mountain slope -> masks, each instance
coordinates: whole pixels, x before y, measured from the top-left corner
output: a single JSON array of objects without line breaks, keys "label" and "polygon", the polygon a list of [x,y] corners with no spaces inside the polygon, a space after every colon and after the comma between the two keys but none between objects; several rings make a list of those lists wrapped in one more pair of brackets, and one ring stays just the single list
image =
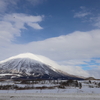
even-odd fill
[{"label": "mountain slope", "polygon": [[[63,72],[58,70],[56,67],[57,65],[58,67],[58,65],[54,63],[54,62],[50,60],[50,61],[44,57],[37,56],[30,53],[25,53],[27,54],[22,54],[9,58],[6,60],[0,62],[0,74],[9,74],[7,73],[14,74],[18,74],[22,76],[27,77],[28,75],[29,79],[31,76],[31,78],[46,79],[79,79],[81,78],[75,77],[70,76],[72,75],[68,75]],[[44,59],[41,59],[42,58]]]}]

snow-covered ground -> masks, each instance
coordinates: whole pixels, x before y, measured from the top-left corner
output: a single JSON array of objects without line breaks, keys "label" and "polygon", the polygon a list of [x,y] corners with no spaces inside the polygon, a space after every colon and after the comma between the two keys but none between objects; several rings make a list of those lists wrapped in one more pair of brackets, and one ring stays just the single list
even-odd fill
[{"label": "snow-covered ground", "polygon": [[70,93],[71,95],[71,93],[75,94],[73,93],[78,94],[100,94],[100,88],[81,88],[83,89],[75,88],[71,88],[61,89],[55,88],[57,89],[44,89],[40,90],[42,89],[38,89],[24,90],[0,90],[0,93],[9,93],[7,94],[12,93]]},{"label": "snow-covered ground", "polygon": [[[78,82],[82,83],[82,87],[81,89],[78,87],[73,87],[69,86],[64,89],[63,89],[56,87],[53,89],[37,89],[21,90],[14,90],[16,89],[12,90],[13,89],[5,90],[0,90],[0,100],[100,100],[100,87],[97,87],[97,84],[100,83],[100,81],[91,81],[90,84],[88,80],[86,81],[80,81]],[[51,86],[55,86],[55,85],[57,86],[58,84],[51,84],[47,82],[45,84],[37,83],[39,84],[34,84],[33,83],[34,87],[38,87],[47,86],[47,87]],[[8,83],[6,82],[1,82],[0,84],[2,84],[2,86],[5,85],[9,85],[7,84],[11,85],[14,83],[10,81]],[[30,86],[32,86],[32,84],[15,84],[21,87],[23,87],[27,85]]]},{"label": "snow-covered ground", "polygon": [[0,100],[100,100],[100,88],[83,88],[81,89],[77,88],[73,88],[59,89],[55,88],[57,89],[45,89],[41,90],[37,89],[27,90],[0,90]]},{"label": "snow-covered ground", "polygon": [[100,94],[73,94],[59,93],[6,93],[4,94],[0,94],[0,100],[100,100]]}]

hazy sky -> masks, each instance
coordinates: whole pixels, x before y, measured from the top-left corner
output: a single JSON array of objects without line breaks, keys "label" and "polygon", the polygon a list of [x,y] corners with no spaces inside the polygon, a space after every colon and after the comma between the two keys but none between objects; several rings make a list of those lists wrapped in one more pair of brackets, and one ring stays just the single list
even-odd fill
[{"label": "hazy sky", "polygon": [[100,78],[100,25],[100,0],[0,0],[0,52],[0,60],[3,60],[7,58],[18,54],[23,53],[29,52],[35,54],[42,55],[49,58],[54,61],[61,65],[61,69],[65,71],[76,75],[93,76],[99,78]]}]

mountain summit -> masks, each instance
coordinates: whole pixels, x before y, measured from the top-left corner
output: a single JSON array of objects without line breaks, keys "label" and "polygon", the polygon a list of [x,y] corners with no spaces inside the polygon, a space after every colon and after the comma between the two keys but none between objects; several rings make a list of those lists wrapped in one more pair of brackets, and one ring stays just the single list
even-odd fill
[{"label": "mountain summit", "polygon": [[57,64],[53,61],[45,57],[40,55],[36,55],[29,53],[23,53],[25,54],[20,54],[16,56],[11,57],[5,60],[0,62],[0,72],[1,76],[2,74],[6,76],[9,74],[11,75],[10,79],[11,78],[13,77],[11,76],[16,76],[13,78],[18,78],[31,79],[29,78],[34,79],[81,79],[79,78],[74,76],[68,75],[70,74],[64,73],[65,72],[59,70],[59,65]]}]

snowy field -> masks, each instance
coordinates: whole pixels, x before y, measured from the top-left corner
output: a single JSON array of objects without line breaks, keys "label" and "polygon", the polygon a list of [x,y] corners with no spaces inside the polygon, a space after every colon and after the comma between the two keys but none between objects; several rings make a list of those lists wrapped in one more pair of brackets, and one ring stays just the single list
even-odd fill
[{"label": "snowy field", "polygon": [[34,90],[36,89],[32,90],[0,90],[0,100],[100,100],[100,89],[98,88],[84,88],[80,89],[76,88],[68,88],[70,89],[66,88],[68,89],[52,89],[38,90],[40,89]]},{"label": "snowy field", "polygon": [[37,93],[41,94],[39,93],[60,93],[64,94],[62,93],[71,94],[100,94],[100,88],[84,88],[78,89],[80,88],[73,88],[75,87],[71,88],[73,87],[69,87],[65,89],[57,89],[59,88],[53,89],[42,89],[44,90],[37,89],[23,90],[0,90],[0,94],[8,94],[12,93],[12,94],[16,93],[17,94],[22,93],[20,94],[29,93],[31,94],[32,93],[36,94]]},{"label": "snowy field", "polygon": [[7,93],[5,94],[0,94],[0,100],[100,100],[100,94],[73,94],[59,93]]},{"label": "snowy field", "polygon": [[[10,88],[11,89],[5,90],[1,89],[0,92],[0,100],[100,100],[100,87],[97,87],[100,85],[98,85],[100,82],[100,81],[91,81],[90,84],[88,80],[86,81],[80,81],[78,82],[82,83],[82,88],[77,87],[67,86],[63,89],[56,87],[53,89],[32,89],[26,90],[28,89],[24,90],[18,90]],[[48,82],[44,84],[38,83],[39,84],[34,84],[33,86],[35,87],[39,87],[46,86],[50,87],[51,86],[56,86],[54,85],[58,86],[59,84],[48,83]],[[2,86],[6,85],[10,84],[8,85],[13,85],[13,82],[0,82],[0,83]],[[32,85],[33,84],[17,84],[16,82],[16,86],[17,85],[20,87],[28,86],[32,86]]]}]

